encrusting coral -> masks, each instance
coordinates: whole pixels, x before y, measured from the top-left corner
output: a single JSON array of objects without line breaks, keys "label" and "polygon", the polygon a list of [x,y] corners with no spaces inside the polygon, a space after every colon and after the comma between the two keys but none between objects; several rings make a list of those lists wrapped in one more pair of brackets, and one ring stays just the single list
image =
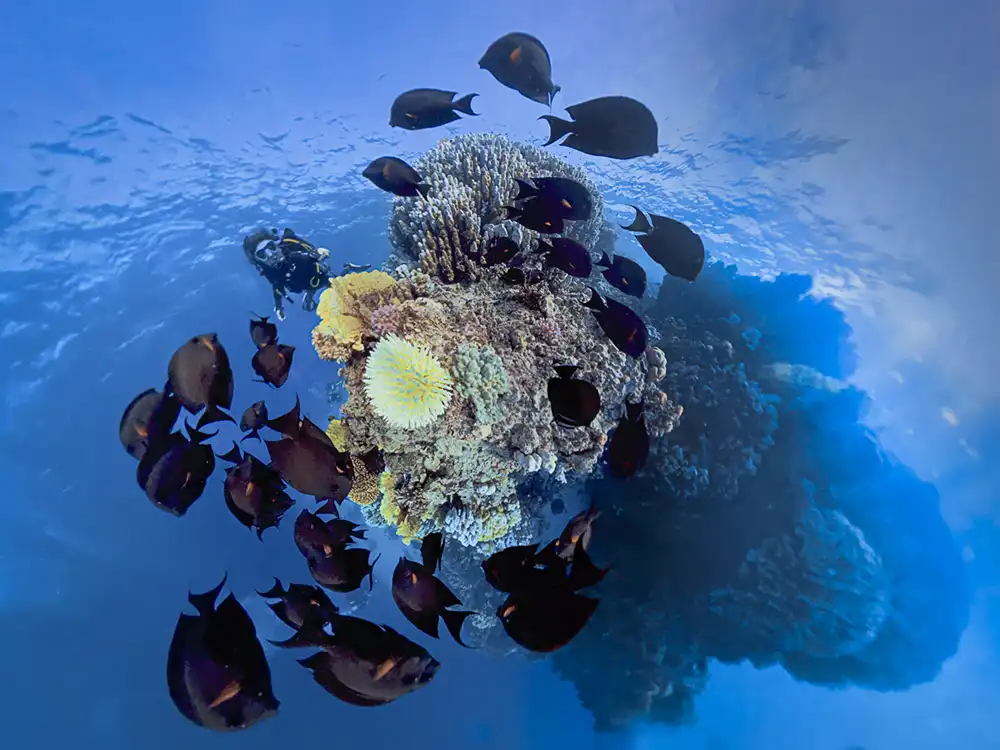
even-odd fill
[{"label": "encrusting coral", "polygon": [[495,236],[510,237],[526,250],[537,247],[538,234],[504,217],[503,207],[510,204],[519,191],[514,179],[555,176],[572,178],[587,187],[593,199],[593,215],[586,221],[568,222],[565,235],[590,248],[595,248],[603,223],[603,200],[593,183],[581,168],[570,165],[547,151],[512,141],[503,136],[479,133],[443,140],[413,164],[431,188],[427,200],[394,199],[388,237],[395,248],[406,258],[419,261],[424,271],[445,283],[477,280],[484,272],[472,256],[478,253],[486,240]]}]

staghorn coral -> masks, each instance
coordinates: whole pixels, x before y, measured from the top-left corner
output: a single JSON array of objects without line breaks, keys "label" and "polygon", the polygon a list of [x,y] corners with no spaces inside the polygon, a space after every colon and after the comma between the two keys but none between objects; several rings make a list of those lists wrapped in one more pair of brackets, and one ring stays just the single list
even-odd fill
[{"label": "staghorn coral", "polygon": [[375,412],[394,427],[410,429],[428,426],[444,413],[452,396],[452,380],[444,369],[426,349],[390,334],[378,342],[367,359],[364,375],[364,390]]},{"label": "staghorn coral", "polygon": [[517,193],[515,179],[536,176],[564,176],[576,180],[588,188],[594,201],[594,215],[586,222],[568,222],[566,235],[592,249],[597,243],[603,226],[603,199],[584,171],[541,149],[514,142],[502,136],[487,134],[471,134],[441,141],[413,165],[432,187],[426,202],[394,198],[389,230],[390,241],[402,255],[418,261],[428,274],[447,283],[478,280],[484,272],[474,258],[486,240],[497,235],[512,238],[526,250],[537,246],[537,234],[512,221],[503,219],[503,206],[509,204]]},{"label": "staghorn coral", "polygon": [[509,380],[502,361],[490,346],[479,347],[470,343],[460,343],[457,348],[452,373],[459,395],[472,401],[475,411],[476,422],[481,425],[493,424],[507,413],[501,406],[501,397],[509,392]]}]

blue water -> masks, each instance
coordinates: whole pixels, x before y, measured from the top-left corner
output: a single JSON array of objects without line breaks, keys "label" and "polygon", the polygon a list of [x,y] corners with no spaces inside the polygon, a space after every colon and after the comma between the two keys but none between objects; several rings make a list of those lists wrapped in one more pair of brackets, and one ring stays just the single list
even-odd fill
[{"label": "blue water", "polygon": [[[5,484],[0,563],[3,747],[149,748],[268,747],[287,742],[430,748],[673,748],[686,749],[1000,748],[1000,461],[994,283],[1000,272],[990,220],[999,186],[995,107],[983,82],[999,69],[991,34],[998,12],[984,0],[945,10],[930,2],[675,2],[512,2],[473,6],[456,2],[341,4],[318,2],[50,2],[0,5],[0,335],[7,357],[1,372],[0,468]],[[710,259],[735,264],[739,277],[707,273],[691,304],[738,312],[770,342],[759,360],[802,362],[853,387],[831,406],[783,402],[811,418],[808,470],[830,478],[847,513],[883,546],[914,627],[864,665],[786,664],[774,655],[740,653],[736,664],[713,663],[689,721],[678,727],[637,721],[624,731],[598,734],[573,685],[543,661],[493,657],[420,637],[444,666],[431,686],[381,709],[353,709],[321,691],[287,653],[270,655],[280,715],[245,732],[220,736],[190,724],[171,705],[164,680],[166,649],[187,592],[211,589],[224,574],[266,638],[285,635],[252,591],[305,574],[287,528],[258,540],[228,517],[217,476],[189,515],[177,521],[144,500],[115,434],[123,406],[141,389],[162,385],[169,353],[193,333],[216,331],[236,364],[249,361],[248,311],[266,312],[271,293],[243,259],[239,241],[256,226],[288,226],[347,262],[380,264],[390,251],[385,229],[390,200],[359,176],[364,164],[386,153],[414,159],[442,137],[485,130],[540,144],[545,133],[538,106],[501,87],[474,64],[492,39],[517,28],[544,38],[561,88],[555,108],[612,92],[643,99],[659,115],[660,155],[622,164],[560,150],[560,156],[589,170],[616,221],[637,201],[690,224],[705,237]],[[276,393],[240,377],[237,404],[263,399],[277,414],[299,397],[318,422],[333,412],[326,395],[336,367],[317,358],[309,342],[314,317],[290,305],[281,340],[299,347],[290,382]],[[393,96],[417,85],[478,92],[481,115],[432,132],[402,133],[386,124]],[[384,569],[363,614],[373,620],[408,627],[389,599]],[[401,547],[387,531],[374,531],[375,547],[391,562]]]}]

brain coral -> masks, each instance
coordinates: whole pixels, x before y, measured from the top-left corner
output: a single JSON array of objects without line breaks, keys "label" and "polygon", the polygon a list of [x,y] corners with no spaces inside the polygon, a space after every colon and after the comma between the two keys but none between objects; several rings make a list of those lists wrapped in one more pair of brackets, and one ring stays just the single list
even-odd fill
[{"label": "brain coral", "polygon": [[537,245],[537,233],[503,218],[503,206],[509,204],[518,191],[514,179],[544,176],[560,176],[572,178],[587,187],[593,199],[594,213],[588,221],[568,222],[566,235],[592,249],[596,246],[603,224],[603,200],[593,183],[582,169],[568,164],[548,151],[514,142],[502,136],[487,134],[470,134],[442,141],[413,164],[432,188],[426,201],[414,201],[403,198],[394,199],[389,228],[389,237],[394,247],[404,256],[419,261],[427,273],[447,283],[479,279],[483,271],[469,255],[479,251],[485,239],[498,235],[512,238],[525,249]]},{"label": "brain coral", "polygon": [[376,413],[394,427],[410,430],[429,425],[444,413],[452,396],[452,379],[437,360],[423,347],[390,334],[377,343],[367,359],[363,380],[365,393]]}]

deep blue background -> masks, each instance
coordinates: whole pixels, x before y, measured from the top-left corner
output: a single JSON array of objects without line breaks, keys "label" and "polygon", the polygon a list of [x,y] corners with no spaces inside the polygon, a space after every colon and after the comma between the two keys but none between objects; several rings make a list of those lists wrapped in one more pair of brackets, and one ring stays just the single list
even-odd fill
[{"label": "deep blue background", "polygon": [[[984,589],[963,650],[936,684],[895,696],[805,688],[773,670],[715,669],[697,728],[596,740],[572,690],[542,666],[487,658],[435,641],[432,651],[448,664],[431,688],[378,711],[354,710],[329,698],[284,653],[272,660],[281,716],[239,736],[215,736],[186,723],[168,701],[163,676],[166,645],[188,589],[209,589],[228,570],[232,589],[260,609],[251,590],[303,572],[288,534],[269,532],[263,545],[231,520],[221,503],[202,502],[181,522],[158,513],[142,498],[114,434],[123,406],[141,389],[162,384],[168,354],[191,333],[218,331],[237,367],[239,408],[265,395],[249,383],[247,311],[266,308],[269,295],[239,253],[238,239],[256,223],[291,226],[348,262],[378,262],[388,251],[384,225],[389,202],[358,176],[361,166],[382,153],[417,154],[450,132],[495,129],[536,143],[545,133],[537,107],[498,85],[474,64],[493,37],[517,28],[545,38],[562,88],[556,107],[614,91],[644,99],[660,116],[662,155],[644,164],[585,161],[616,211],[618,200],[655,202],[704,233],[713,256],[737,260],[747,272],[805,271],[848,311],[862,359],[856,381],[872,393],[885,442],[941,487],[948,517],[968,540],[983,585],[996,586],[996,480],[997,348],[990,323],[997,315],[988,278],[1000,278],[989,197],[997,194],[996,104],[982,83],[996,67],[994,5],[976,0],[944,14],[935,3],[740,2],[586,2],[428,3],[232,2],[49,2],[0,7],[0,331],[7,359],[0,378],[5,411],[0,427],[5,523],[0,524],[0,613],[3,747],[159,748],[362,742],[372,746],[520,748],[624,743],[637,747],[840,748],[851,742],[889,748],[996,747],[998,732],[996,589]],[[480,92],[479,117],[433,133],[400,134],[386,127],[394,94],[416,85]],[[294,309],[281,336],[299,347],[293,378],[272,403],[288,406],[298,390],[308,413],[326,417],[325,388],[334,371],[309,350],[310,317]],[[399,623],[382,585],[367,614]],[[392,559],[395,543],[383,538],[378,545]]]}]

